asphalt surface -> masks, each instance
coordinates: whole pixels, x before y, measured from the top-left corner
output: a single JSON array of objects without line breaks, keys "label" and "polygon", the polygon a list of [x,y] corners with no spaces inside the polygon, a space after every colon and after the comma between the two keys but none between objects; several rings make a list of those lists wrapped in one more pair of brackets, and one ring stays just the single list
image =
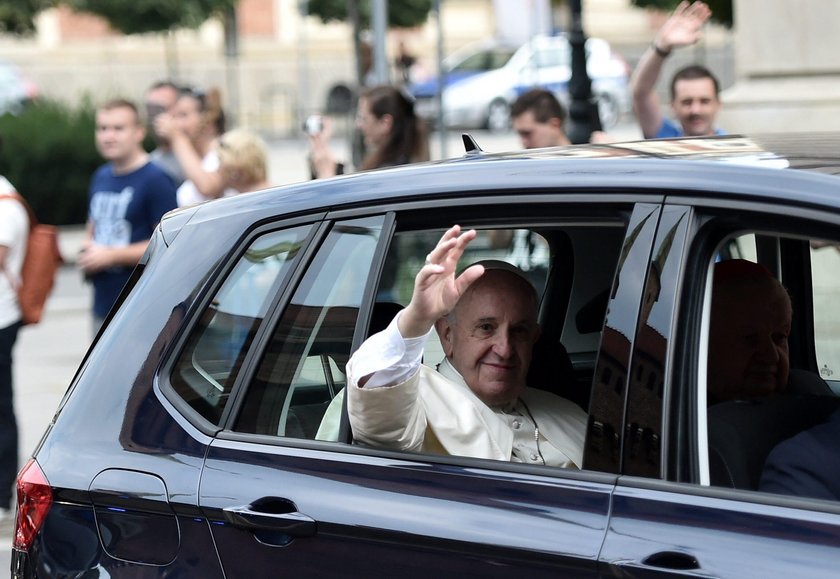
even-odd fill
[{"label": "asphalt surface", "polygon": [[[92,336],[90,308],[92,288],[84,282],[73,262],[84,237],[82,226],[62,228],[59,238],[62,254],[67,262],[61,269],[41,323],[21,329],[14,353],[14,377],[15,407],[19,431],[20,465],[24,465],[41,439],[89,346]],[[309,179],[307,164],[307,142],[301,138],[269,142],[270,163],[269,178],[273,184],[282,185]],[[484,151],[493,152],[515,150],[520,147],[517,136],[513,133],[491,134],[485,131],[469,131]],[[436,133],[430,137],[432,159],[461,156],[464,151],[460,132],[449,132],[444,146]],[[13,522],[3,520],[0,524],[0,573],[9,568]],[[635,125],[624,123],[614,128],[610,133],[620,139],[631,139],[639,137]],[[337,137],[334,150],[339,158],[348,158],[348,142]]]}]

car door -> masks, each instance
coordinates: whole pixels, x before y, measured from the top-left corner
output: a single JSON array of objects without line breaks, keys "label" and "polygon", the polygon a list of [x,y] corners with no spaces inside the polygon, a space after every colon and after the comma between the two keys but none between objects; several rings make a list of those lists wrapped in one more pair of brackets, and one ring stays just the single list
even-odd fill
[{"label": "car door", "polygon": [[[628,436],[623,452],[622,474],[615,490],[610,525],[601,556],[609,577],[793,577],[836,577],[840,542],[840,504],[836,501],[812,498],[803,493],[781,495],[761,491],[762,465],[773,448],[840,406],[840,400],[820,380],[814,353],[814,320],[820,317],[832,318],[832,299],[821,293],[836,274],[811,268],[840,261],[832,254],[840,241],[840,223],[835,216],[807,211],[794,205],[776,208],[769,204],[713,202],[706,200],[694,208],[676,203],[664,208],[647,283],[654,297],[647,324],[641,324],[637,335],[649,334],[634,347],[634,377],[627,410]],[[793,321],[790,342],[791,378],[784,393],[764,398],[707,404],[706,386],[712,275],[718,262],[732,258],[761,262],[783,282],[793,302]],[[840,332],[823,323],[815,338],[829,348]]]},{"label": "car door", "polygon": [[[350,353],[353,336],[374,316],[368,297],[377,280],[389,279],[387,293],[379,282],[375,299],[405,299],[401,285],[412,283],[407,274],[429,249],[419,242],[438,236],[421,232],[401,241],[400,252],[419,245],[417,257],[411,252],[398,255],[399,271],[391,271],[396,243],[390,244],[393,215],[341,219],[330,224],[316,243],[318,249],[302,273],[275,326],[255,338],[265,347],[260,359],[255,359],[253,377],[234,406],[231,425],[219,434],[208,450],[200,487],[201,505],[208,519],[227,578],[262,576],[269,571],[304,577],[345,576],[420,576],[507,577],[513,571],[525,572],[531,577],[598,576],[598,555],[605,532],[614,475],[593,469],[583,471],[465,458],[374,450],[344,443],[321,441],[308,415],[317,409],[318,418],[324,414],[330,390],[344,387],[343,367]],[[439,227],[448,225],[460,210],[476,219],[479,203],[467,210],[454,204],[447,209],[447,221],[441,221],[440,208],[427,212]],[[631,233],[632,256],[649,254],[650,238]],[[503,206],[494,210],[509,216],[523,209]],[[644,210],[651,228],[655,224],[654,208]],[[624,277],[628,297],[635,285]],[[405,215],[401,219],[408,224],[417,216]],[[589,227],[595,219],[591,215],[584,220]],[[477,251],[493,252],[490,244]],[[594,205],[581,204],[589,213]]]}]

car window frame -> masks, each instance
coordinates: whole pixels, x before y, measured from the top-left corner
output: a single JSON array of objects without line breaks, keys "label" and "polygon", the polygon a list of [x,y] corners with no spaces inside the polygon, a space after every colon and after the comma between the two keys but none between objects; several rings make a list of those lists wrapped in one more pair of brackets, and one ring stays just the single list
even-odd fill
[{"label": "car window frame", "polygon": [[[208,273],[205,285],[197,290],[197,296],[185,314],[184,322],[158,374],[157,384],[161,393],[190,424],[206,435],[213,436],[225,429],[230,420],[232,410],[241,395],[241,384],[250,378],[254,370],[254,355],[264,347],[266,327],[265,321],[278,311],[278,304],[287,304],[305,269],[302,264],[308,263],[326,233],[325,213],[318,213],[294,218],[258,223],[246,231],[224,251],[215,268]],[[218,424],[214,424],[199,413],[178,394],[170,382],[170,377],[190,337],[196,330],[203,314],[255,239],[269,233],[304,225],[311,225],[311,229],[304,242],[302,249],[291,262],[288,274],[268,307],[268,315],[258,327],[252,344],[245,356]]]},{"label": "car window frame", "polygon": [[[668,433],[670,441],[678,440],[669,454],[665,472],[661,480],[629,476],[626,484],[636,487],[675,490],[693,495],[735,498],[759,504],[769,504],[840,513],[840,500],[833,507],[829,501],[769,494],[754,490],[709,485],[708,454],[708,434],[706,430],[705,385],[705,371],[708,348],[709,311],[711,304],[711,274],[719,244],[727,237],[748,233],[765,234],[785,238],[831,238],[840,234],[840,216],[800,205],[793,201],[771,205],[757,201],[724,199],[717,193],[713,196],[669,196],[665,206],[677,203],[692,206],[692,215],[686,242],[685,257],[681,287],[677,288],[676,329],[672,367],[667,377],[666,390],[679,389],[684,395],[673,399],[664,411],[673,425]],[[813,324],[813,320],[803,319],[793,324]]]}]

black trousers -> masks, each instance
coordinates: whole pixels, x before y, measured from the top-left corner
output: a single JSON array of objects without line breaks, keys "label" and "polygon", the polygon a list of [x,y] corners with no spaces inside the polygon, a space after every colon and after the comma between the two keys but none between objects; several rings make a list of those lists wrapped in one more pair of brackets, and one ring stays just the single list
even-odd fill
[{"label": "black trousers", "polygon": [[18,469],[18,430],[14,410],[13,391],[12,352],[21,324],[17,322],[7,327],[0,329],[0,508],[9,509],[12,505],[12,494]]}]

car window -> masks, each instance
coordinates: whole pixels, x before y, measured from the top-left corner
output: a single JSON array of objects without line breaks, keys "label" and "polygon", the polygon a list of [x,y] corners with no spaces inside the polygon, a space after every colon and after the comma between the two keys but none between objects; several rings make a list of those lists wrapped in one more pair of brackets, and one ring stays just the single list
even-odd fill
[{"label": "car window", "polygon": [[244,252],[202,315],[197,326],[188,339],[186,345],[176,363],[170,381],[172,387],[177,394],[202,416],[214,424],[218,424],[246,353],[277,289],[290,270],[290,264],[301,248],[310,230],[309,225],[296,228],[268,233],[257,238]]},{"label": "car window", "polygon": [[[815,496],[797,482],[806,471],[783,450],[791,444],[796,444],[828,420],[840,404],[826,379],[837,363],[838,330],[832,304],[839,290],[833,273],[840,265],[834,243],[748,231],[722,240],[708,268],[706,310],[707,330],[706,388],[698,404],[701,416],[707,413],[709,481],[711,485],[808,497]],[[786,264],[786,253],[796,256],[788,262],[803,268],[802,253],[810,256],[811,279],[804,279]],[[818,368],[809,367],[809,361],[815,354]],[[774,477],[783,477],[787,482],[780,486]],[[834,452],[840,452],[840,441],[836,441]],[[813,320],[813,332],[807,330]]]},{"label": "car window", "polygon": [[346,386],[345,366],[349,358],[358,312],[379,238],[383,218],[377,217],[337,223],[327,236],[274,329],[246,394],[234,426],[235,431],[250,433],[308,439],[314,439],[329,402]]},{"label": "car window", "polygon": [[[325,238],[274,327],[236,413],[232,428],[237,432],[305,439],[338,440],[341,406],[346,380],[345,368],[350,355],[357,318],[377,250],[383,218],[370,218],[337,224]],[[484,259],[501,260],[519,266],[534,285],[541,302],[543,331],[534,351],[527,381],[537,388],[566,398],[568,404],[576,405],[582,443],[598,345],[606,311],[600,300],[592,300],[594,293],[608,292],[618,262],[627,224],[618,215],[609,221],[587,220],[534,227],[481,226],[461,262],[462,266]],[[399,229],[390,240],[379,277],[367,336],[384,328],[410,299],[415,276],[444,229]],[[445,357],[434,331],[424,348],[423,363],[433,368]],[[560,338],[565,329],[576,324],[576,333],[575,358],[570,357]]]},{"label": "car window", "polygon": [[829,383],[836,393],[840,394],[840,310],[837,306],[837,298],[840,293],[840,244],[815,239],[810,245],[810,249],[814,307],[814,326],[817,363],[821,377]]},{"label": "car window", "polygon": [[[483,259],[503,260],[521,267],[536,289],[540,299],[542,333],[534,348],[526,382],[536,390],[565,398],[566,402],[578,407],[574,415],[579,417],[582,441],[595,367],[595,360],[606,311],[606,300],[592,299],[599,293],[608,294],[620,256],[626,225],[624,218],[616,216],[611,220],[560,223],[529,228],[477,227],[477,235],[461,259],[461,268]],[[383,318],[374,313],[368,335],[384,328],[393,318],[395,312],[410,300],[415,275],[422,266],[426,255],[443,233],[443,229],[398,231],[391,243],[381,279],[374,310],[391,302],[394,307],[382,309],[388,314]],[[424,348],[423,364],[436,369],[445,356],[434,329]],[[560,338],[565,326],[575,326],[575,319],[581,320],[575,332],[577,357],[570,356]]]},{"label": "car window", "polygon": [[503,67],[511,58],[516,51],[513,49],[500,48],[482,50],[466,57],[461,61],[452,67],[451,72],[484,72],[497,69]]},{"label": "car window", "polygon": [[544,68],[565,66],[569,66],[571,57],[569,47],[566,43],[553,46],[540,48],[534,53],[534,64],[539,68]]}]

